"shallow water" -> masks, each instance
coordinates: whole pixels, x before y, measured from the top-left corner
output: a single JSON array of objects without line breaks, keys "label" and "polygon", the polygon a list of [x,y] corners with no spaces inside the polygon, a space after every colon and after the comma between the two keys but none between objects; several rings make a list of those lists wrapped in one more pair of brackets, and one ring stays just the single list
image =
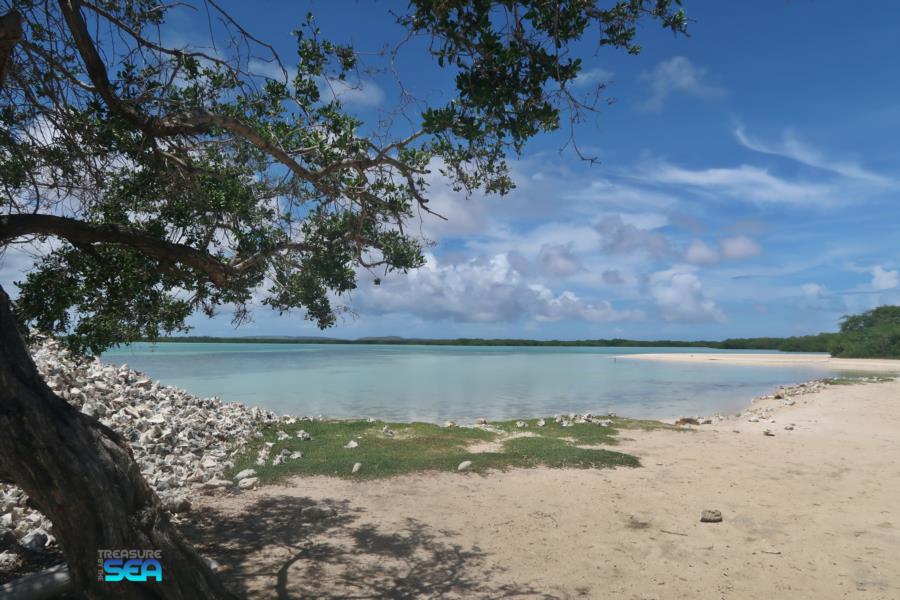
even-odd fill
[{"label": "shallow water", "polygon": [[366,417],[407,421],[428,421],[518,418],[567,412],[609,412],[635,417],[657,418],[736,411],[746,406],[751,398],[782,384],[791,384],[836,373],[812,366],[784,367],[650,362],[616,359],[617,355],[651,352],[698,352],[689,348],[570,348],[283,344],[259,344],[141,343],[104,353],[104,362],[125,363],[169,385],[180,387],[200,396],[216,396],[285,413],[343,418]]}]

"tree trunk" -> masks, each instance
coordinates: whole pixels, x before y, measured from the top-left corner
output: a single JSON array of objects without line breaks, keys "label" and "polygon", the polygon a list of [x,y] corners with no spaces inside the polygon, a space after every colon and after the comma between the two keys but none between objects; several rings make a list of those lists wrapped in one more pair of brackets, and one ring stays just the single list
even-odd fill
[{"label": "tree trunk", "polygon": [[[112,430],[77,410],[51,391],[39,374],[17,329],[8,297],[0,286],[0,473],[24,490],[37,508],[52,521],[54,534],[60,542],[76,587],[89,598],[147,598],[181,600],[236,598],[176,530],[161,507],[159,499],[143,478],[126,442]],[[163,582],[104,582],[99,580],[98,550],[160,549]]]}]

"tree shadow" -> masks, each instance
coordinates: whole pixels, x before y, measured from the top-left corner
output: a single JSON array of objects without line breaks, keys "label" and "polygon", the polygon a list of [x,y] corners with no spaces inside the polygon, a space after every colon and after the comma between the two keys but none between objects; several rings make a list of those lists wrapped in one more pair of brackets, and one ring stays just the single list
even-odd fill
[{"label": "tree shadow", "polygon": [[[453,532],[436,529],[410,518],[398,530],[386,532],[371,524],[359,522],[364,510],[353,506],[347,501],[314,502],[310,499],[283,495],[265,497],[247,506],[236,516],[211,508],[200,509],[193,514],[192,523],[182,524],[182,531],[199,550],[222,565],[222,575],[235,591],[252,598],[277,598],[281,600],[328,599],[499,598],[537,598],[549,600],[558,597],[521,584],[501,584],[492,580],[504,569],[490,563],[486,554],[477,547],[465,548],[450,541]],[[300,510],[314,504],[334,509],[335,515],[316,519],[304,517]]]}]

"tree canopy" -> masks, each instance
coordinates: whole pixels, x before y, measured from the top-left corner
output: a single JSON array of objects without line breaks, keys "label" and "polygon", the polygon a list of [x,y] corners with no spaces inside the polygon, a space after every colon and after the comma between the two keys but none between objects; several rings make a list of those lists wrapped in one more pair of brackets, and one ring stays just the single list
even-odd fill
[{"label": "tree canopy", "polygon": [[[5,209],[0,221],[0,246],[38,239],[47,252],[21,285],[15,311],[20,322],[66,338],[75,348],[100,351],[112,344],[184,329],[186,318],[199,309],[211,315],[220,305],[234,308],[236,320],[245,318],[252,299],[279,311],[298,309],[323,328],[333,323],[342,306],[334,300],[356,287],[359,269],[408,270],[422,265],[422,240],[408,232],[410,220],[429,212],[427,174],[438,171],[460,194],[479,190],[503,195],[512,187],[505,158],[538,133],[559,128],[564,118],[574,119],[593,106],[570,91],[584,65],[568,48],[581,38],[632,53],[641,51],[636,39],[638,21],[649,19],[676,33],[684,33],[687,21],[678,0],[562,1],[413,0],[396,21],[412,36],[423,37],[436,64],[455,73],[455,92],[446,104],[407,103],[404,126],[363,123],[334,96],[323,92],[323,83],[351,81],[360,61],[358,49],[329,41],[311,15],[295,29],[296,55],[289,64],[212,0],[172,4],[149,0],[25,0],[14,2],[4,21],[1,47],[4,82],[0,96],[0,173]],[[164,44],[167,19],[178,10],[208,17],[212,42],[173,46]]]},{"label": "tree canopy", "polygon": [[885,306],[875,308],[860,314],[845,316],[842,320],[839,334],[835,338],[830,346],[833,356],[848,358],[900,358],[900,306]]}]

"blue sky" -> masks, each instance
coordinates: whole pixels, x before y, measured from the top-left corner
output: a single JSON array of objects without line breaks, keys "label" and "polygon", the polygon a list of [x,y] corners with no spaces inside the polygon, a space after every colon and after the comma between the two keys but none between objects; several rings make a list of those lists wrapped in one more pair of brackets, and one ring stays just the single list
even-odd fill
[{"label": "blue sky", "polygon": [[[753,3],[685,0],[692,36],[677,38],[650,25],[641,28],[642,55],[630,56],[585,42],[586,82],[607,81],[606,97],[616,100],[575,130],[582,152],[600,157],[593,167],[565,146],[568,131],[536,138],[512,164],[517,190],[504,198],[461,197],[434,176],[431,182],[432,207],[450,220],[423,219],[415,224],[433,242],[426,267],[410,275],[389,275],[379,287],[372,285],[373,274],[362,273],[358,291],[340,300],[353,311],[325,335],[351,337],[374,335],[569,338],[617,337],[686,339],[805,334],[834,329],[841,315],[900,300],[900,71],[900,3],[761,0]],[[290,31],[312,9],[325,35],[373,52],[400,37],[387,12],[395,4],[337,1],[236,3],[235,14],[256,35],[274,43],[286,59],[293,55]],[[320,335],[300,314],[278,317],[260,306],[252,322],[235,331],[226,312],[216,319],[194,318],[195,333],[217,335]],[[413,44],[402,53],[398,65],[404,84],[423,96],[437,100],[450,94],[453,81]],[[398,90],[386,73],[362,73],[361,88],[343,96],[349,108],[371,122],[393,108]],[[23,262],[7,256],[0,277],[7,282]],[[188,38],[195,23],[175,23]]]}]

